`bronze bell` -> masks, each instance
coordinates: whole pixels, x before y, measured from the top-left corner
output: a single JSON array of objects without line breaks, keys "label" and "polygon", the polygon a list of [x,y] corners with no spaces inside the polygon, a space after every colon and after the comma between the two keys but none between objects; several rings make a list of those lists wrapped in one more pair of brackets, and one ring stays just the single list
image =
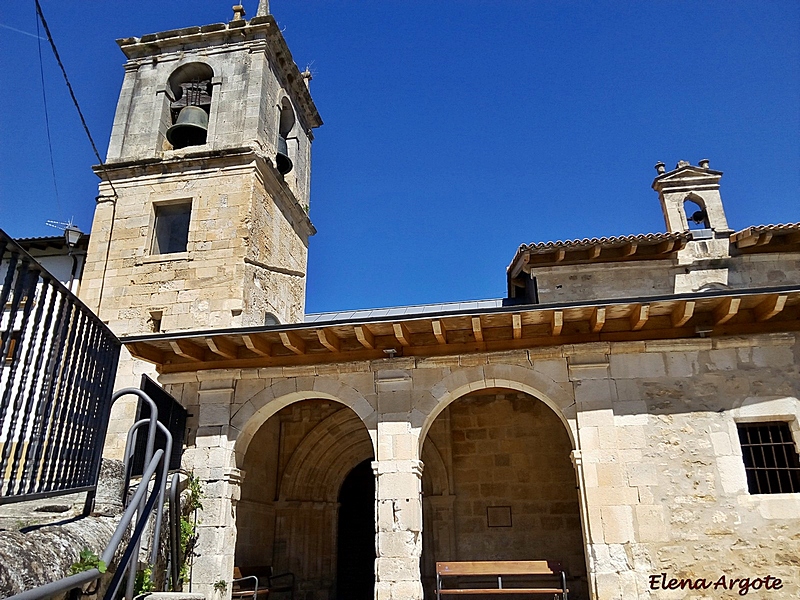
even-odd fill
[{"label": "bronze bell", "polygon": [[288,173],[293,169],[293,164],[288,155],[288,148],[286,139],[279,135],[277,143],[276,166],[277,170],[283,175]]},{"label": "bronze bell", "polygon": [[172,144],[173,148],[178,149],[194,145],[201,145],[206,143],[208,124],[208,114],[201,108],[197,106],[187,106],[182,108],[177,118],[176,123],[167,130],[166,135],[168,141]]}]

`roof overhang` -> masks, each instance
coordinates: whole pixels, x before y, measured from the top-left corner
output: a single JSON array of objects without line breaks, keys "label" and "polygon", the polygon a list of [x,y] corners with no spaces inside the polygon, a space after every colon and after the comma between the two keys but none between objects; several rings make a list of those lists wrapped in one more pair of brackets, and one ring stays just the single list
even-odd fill
[{"label": "roof overhang", "polygon": [[427,357],[488,352],[570,344],[695,338],[699,336],[717,336],[800,331],[800,286],[734,291],[712,291],[692,294],[541,305],[531,305],[411,316],[277,326],[182,332],[123,337],[122,341],[134,357],[156,364],[160,373],[171,373],[218,369],[281,367],[384,359],[388,356]]}]

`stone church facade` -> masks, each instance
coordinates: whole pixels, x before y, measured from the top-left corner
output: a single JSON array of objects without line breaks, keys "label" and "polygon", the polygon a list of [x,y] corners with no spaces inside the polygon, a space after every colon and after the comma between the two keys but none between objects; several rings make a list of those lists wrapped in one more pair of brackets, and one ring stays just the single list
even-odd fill
[{"label": "stone church facade", "polygon": [[[770,598],[795,598],[800,592],[800,467],[797,463],[800,430],[800,224],[752,227],[738,232],[728,227],[720,194],[721,171],[682,162],[669,172],[660,162],[653,185],[665,216],[665,233],[522,245],[509,266],[507,299],[304,316],[306,257],[313,226],[308,218],[311,141],[322,121],[309,93],[310,74],[299,71],[265,2],[250,21],[238,7],[232,21],[118,40],[128,60],[105,167],[95,169],[102,180],[82,285],[81,298],[122,337],[126,346],[117,385],[136,385],[135,375],[150,371],[190,412],[184,466],[203,481],[205,495],[192,589],[212,595],[214,582],[231,579],[234,566],[270,565],[297,575],[296,599],[432,599],[436,561],[550,559],[566,564],[571,598],[596,599],[734,597],[746,585]],[[109,432],[108,456],[119,455],[136,406],[119,405]],[[192,110],[201,120],[200,132],[185,122]]]}]

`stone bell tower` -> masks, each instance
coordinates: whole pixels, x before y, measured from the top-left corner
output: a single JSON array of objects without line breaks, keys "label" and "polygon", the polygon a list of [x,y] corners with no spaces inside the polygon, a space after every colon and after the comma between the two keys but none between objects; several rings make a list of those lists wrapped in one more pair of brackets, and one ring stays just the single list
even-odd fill
[{"label": "stone bell tower", "polygon": [[300,72],[275,21],[263,0],[255,16],[246,21],[244,8],[235,5],[232,21],[169,31],[117,40],[127,60],[105,166],[94,167],[101,180],[82,290],[83,299],[118,335],[296,322],[303,320],[308,240],[315,231],[308,217],[312,131],[323,124],[308,90],[310,74]]},{"label": "stone bell tower", "polygon": [[685,161],[679,161],[674,170],[667,172],[663,162],[656,164],[657,176],[651,186],[659,195],[668,233],[686,233],[688,237],[687,243],[677,254],[677,262],[679,269],[675,276],[674,293],[689,293],[711,288],[724,288],[728,286],[731,230],[728,225],[722,202],[719,183],[723,172],[710,169],[708,159],[702,159],[696,167]]}]

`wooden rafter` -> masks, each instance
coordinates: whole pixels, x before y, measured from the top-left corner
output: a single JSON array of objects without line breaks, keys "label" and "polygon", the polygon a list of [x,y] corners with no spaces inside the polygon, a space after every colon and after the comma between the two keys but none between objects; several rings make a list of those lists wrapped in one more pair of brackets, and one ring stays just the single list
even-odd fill
[{"label": "wooden rafter", "polygon": [[725,323],[735,316],[738,313],[741,301],[740,298],[727,298],[722,300],[722,302],[713,310],[714,325],[720,325]]},{"label": "wooden rafter", "polygon": [[394,335],[401,345],[406,346],[411,346],[411,336],[409,331],[405,324],[401,323],[394,323],[393,326]]},{"label": "wooden rafter", "polygon": [[637,252],[638,244],[634,242],[630,242],[624,246],[622,250],[622,257],[626,257],[631,256]]},{"label": "wooden rafter", "polygon": [[589,250],[588,257],[591,260],[598,258],[600,256],[602,248],[600,244],[596,244],[596,245],[591,246]]},{"label": "wooden rafter", "polygon": [[444,323],[440,320],[432,320],[432,326],[433,332],[436,339],[439,344],[447,344],[446,329]]},{"label": "wooden rafter", "polygon": [[564,319],[563,311],[557,310],[552,313],[551,326],[551,335],[556,336],[560,335],[563,327]]},{"label": "wooden rafter", "polygon": [[562,262],[565,258],[566,252],[564,249],[560,249],[556,251],[555,256],[555,262]]},{"label": "wooden rafter", "polygon": [[341,352],[341,342],[338,336],[330,330],[326,329],[318,329],[316,332],[319,340],[322,345],[332,352]]},{"label": "wooden rafter", "polygon": [[521,314],[515,312],[512,316],[513,339],[522,339],[522,327]]},{"label": "wooden rafter", "polygon": [[188,340],[182,339],[177,340],[172,340],[169,342],[172,349],[175,354],[184,358],[196,361],[205,361],[205,351],[199,346]]},{"label": "wooden rafter", "polygon": [[142,343],[127,344],[129,352],[134,356],[143,360],[157,364],[163,364],[164,360],[164,352],[150,344]]},{"label": "wooden rafter", "polygon": [[477,317],[472,317],[471,321],[472,329],[476,341],[482,342],[484,340],[480,316],[475,316]]},{"label": "wooden rafter", "polygon": [[371,350],[376,348],[375,337],[366,325],[358,325],[354,327],[355,335],[359,343],[366,348]]},{"label": "wooden rafter", "polygon": [[761,302],[756,306],[754,311],[757,322],[762,322],[772,318],[785,309],[784,308],[788,297],[787,295],[780,294],[778,295],[770,296]]},{"label": "wooden rafter", "polygon": [[305,343],[300,336],[293,332],[289,331],[279,333],[282,343],[285,347],[294,353],[300,355],[305,354],[306,350]]},{"label": "wooden rafter", "polygon": [[220,336],[208,337],[205,340],[207,345],[212,352],[224,358],[232,359],[236,359],[238,355],[238,347],[228,339]]},{"label": "wooden rafter", "polygon": [[671,313],[671,323],[673,327],[681,327],[687,323],[693,316],[696,304],[694,301],[684,301],[677,304]]},{"label": "wooden rafter", "polygon": [[244,334],[242,337],[244,343],[247,348],[253,352],[261,356],[269,356],[272,354],[271,345],[262,338],[256,334]]},{"label": "wooden rafter", "polygon": [[605,323],[606,319],[606,307],[598,307],[594,309],[590,318],[590,325],[592,333],[597,333],[601,331]]},{"label": "wooden rafter", "polygon": [[645,325],[649,318],[650,308],[650,304],[636,304],[633,308],[630,318],[631,331],[638,331]]}]

